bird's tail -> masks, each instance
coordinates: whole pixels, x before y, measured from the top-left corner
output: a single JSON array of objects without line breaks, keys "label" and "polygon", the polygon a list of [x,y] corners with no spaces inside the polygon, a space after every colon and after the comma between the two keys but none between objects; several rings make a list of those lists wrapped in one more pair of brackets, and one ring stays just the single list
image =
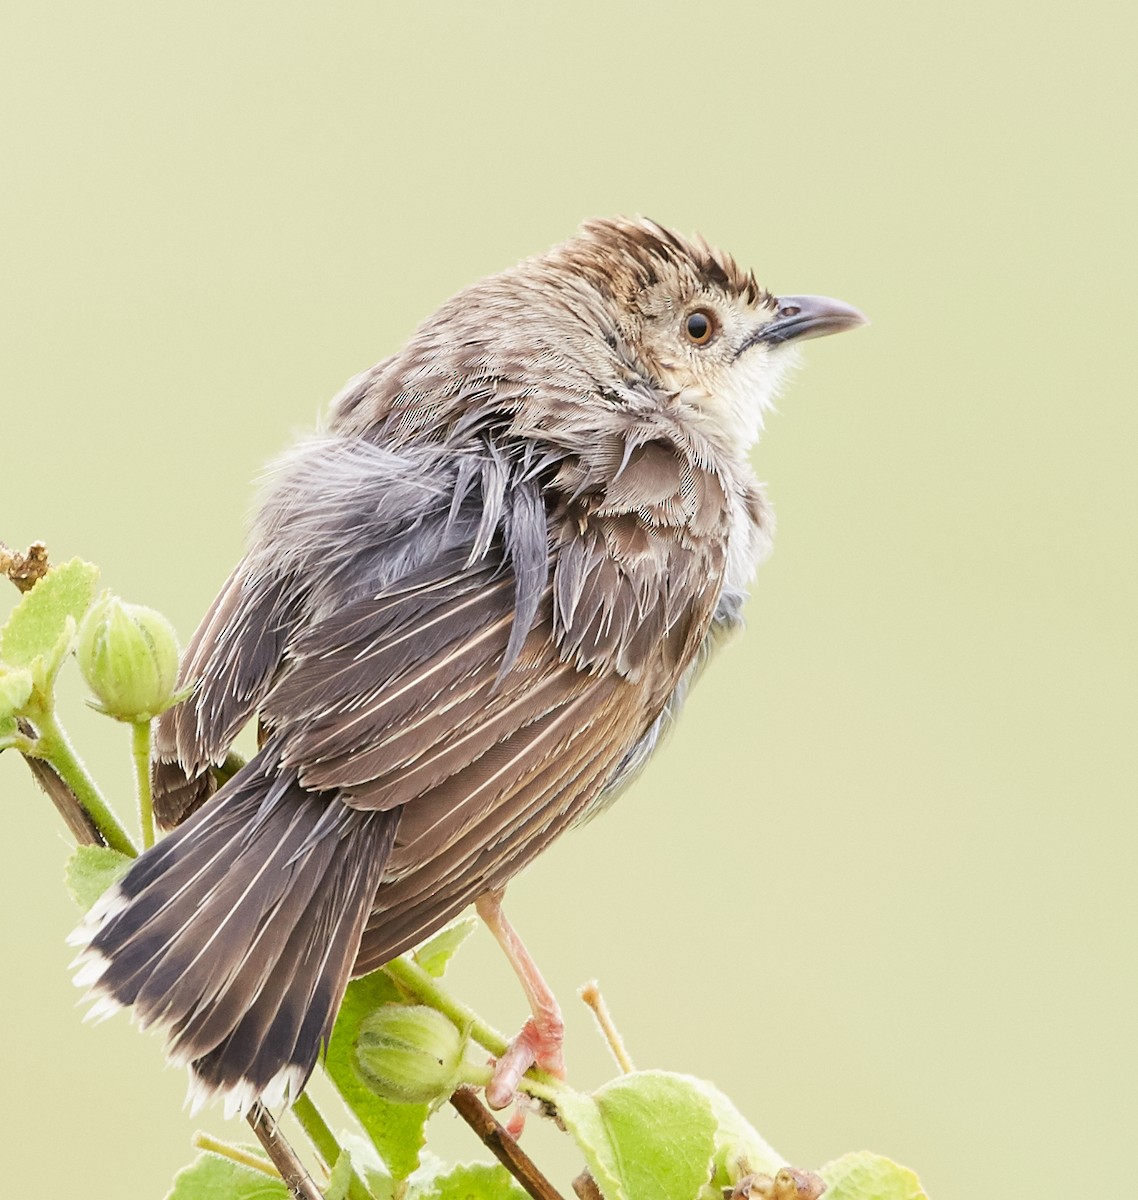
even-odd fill
[{"label": "bird's tail", "polygon": [[224,1095],[227,1111],[245,1111],[258,1098],[271,1105],[294,1099],[304,1086],[329,1035],[394,836],[397,814],[352,810],[332,794],[307,793],[287,772],[278,775],[268,745],[200,811],[137,860],[125,877],[98,902],[72,940],[82,946],[75,982],[92,988],[93,1015],[132,1006],[139,1023],[164,1029],[171,1060],[191,1067],[191,1099],[195,1108],[213,1094]]}]

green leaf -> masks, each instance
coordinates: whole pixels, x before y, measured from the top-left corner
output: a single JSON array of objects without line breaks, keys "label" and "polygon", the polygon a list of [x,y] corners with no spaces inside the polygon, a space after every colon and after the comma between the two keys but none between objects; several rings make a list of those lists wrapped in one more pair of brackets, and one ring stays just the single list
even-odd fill
[{"label": "green leaf", "polygon": [[430,1110],[427,1104],[403,1104],[385,1100],[373,1093],[362,1079],[356,1067],[355,1044],[362,1021],[383,1004],[405,999],[394,984],[380,970],[349,983],[328,1047],[325,1060],[326,1071],[345,1102],[353,1112],[395,1179],[403,1180],[416,1169],[425,1139],[424,1126]]},{"label": "green leaf", "polygon": [[177,1174],[166,1200],[290,1200],[289,1190],[283,1181],[215,1154],[206,1152],[200,1155],[194,1163]]},{"label": "green leaf", "polygon": [[928,1200],[916,1173],[885,1158],[865,1151],[847,1154],[819,1169],[818,1173],[828,1186],[824,1200]]},{"label": "green leaf", "polygon": [[0,633],[0,656],[9,666],[28,667],[40,658],[48,676],[53,675],[69,648],[74,634],[74,624],[78,622],[92,601],[99,572],[95,566],[77,558],[51,569],[24,595],[10,614]]},{"label": "green leaf", "polygon": [[718,1123],[707,1097],[691,1078],[657,1070],[625,1074],[589,1096],[570,1092],[558,1095],[557,1108],[564,1125],[579,1146],[606,1200],[637,1200],[650,1196],[655,1200],[693,1200],[712,1179]]},{"label": "green leaf", "polygon": [[134,860],[119,851],[103,846],[82,845],[74,850],[66,865],[65,877],[68,888],[77,904],[85,911],[90,909],[99,897],[125,874]]},{"label": "green leaf", "polygon": [[464,1164],[447,1169],[444,1173],[432,1176],[421,1185],[417,1179],[408,1200],[526,1200],[527,1195],[502,1166],[483,1164]]},{"label": "green leaf", "polygon": [[717,1125],[715,1136],[715,1171],[714,1184],[718,1187],[732,1187],[744,1176],[751,1173],[775,1174],[786,1162],[762,1137],[739,1112],[725,1094],[708,1082],[693,1077],[681,1076],[689,1081],[692,1086],[707,1098]]},{"label": "green leaf", "polygon": [[22,668],[7,668],[0,662],[0,752],[18,738],[20,732],[17,717],[23,714],[26,705],[34,690],[34,678],[29,670]]},{"label": "green leaf", "polygon": [[324,1191],[324,1200],[346,1200],[352,1176],[352,1161],[350,1153],[346,1150],[342,1150],[330,1174],[329,1181]]},{"label": "green leaf", "polygon": [[413,956],[416,963],[436,979],[442,977],[451,958],[460,946],[477,926],[478,920],[472,916],[459,919],[444,928],[415,952]]},{"label": "green leaf", "polygon": [[31,672],[23,668],[9,668],[0,663],[0,721],[11,720],[22,713],[23,708],[32,693],[34,681]]}]

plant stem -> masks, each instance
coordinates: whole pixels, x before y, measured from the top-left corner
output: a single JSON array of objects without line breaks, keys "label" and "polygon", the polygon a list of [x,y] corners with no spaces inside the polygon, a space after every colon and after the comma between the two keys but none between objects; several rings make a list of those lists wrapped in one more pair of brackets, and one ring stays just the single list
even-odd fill
[{"label": "plant stem", "polygon": [[500,1056],[509,1048],[505,1038],[439,985],[438,981],[409,957],[404,956],[388,962],[382,969],[400,987],[450,1018],[459,1029],[469,1030],[471,1037],[493,1055]]},{"label": "plant stem", "polygon": [[219,1140],[203,1132],[197,1132],[192,1140],[195,1147],[224,1157],[238,1164],[260,1172],[274,1179],[280,1179],[280,1175],[271,1162],[247,1151]]},{"label": "plant stem", "polygon": [[[471,1038],[497,1058],[503,1055],[509,1047],[507,1039],[481,1019],[475,1012],[450,995],[435,978],[406,955],[387,963],[382,969],[397,985],[417,999],[436,1009],[452,1020],[458,1028],[468,1031]],[[533,1066],[518,1086],[539,1099],[552,1102],[561,1083],[557,1078]]]},{"label": "plant stem", "polygon": [[46,760],[70,789],[99,832],[106,845],[131,857],[137,857],[138,851],[76,753],[62,726],[51,712],[36,714],[35,719],[39,735],[35,748],[35,756]]},{"label": "plant stem", "polygon": [[[342,1152],[334,1134],[307,1093],[302,1093],[292,1105],[292,1112],[330,1171],[334,1168]],[[349,1200],[374,1200],[371,1193],[353,1166],[348,1189]]]},{"label": "plant stem", "polygon": [[[449,1018],[461,1029],[468,1031],[471,1038],[497,1058],[503,1055],[509,1047],[508,1041],[498,1032],[481,1019],[474,1011],[457,1000],[439,984],[437,980],[409,957],[404,956],[388,962],[382,969],[395,983],[414,997],[435,1008]],[[532,1067],[518,1085],[537,1099],[553,1102],[562,1081],[536,1067]]]},{"label": "plant stem", "polygon": [[61,778],[52,765],[45,760],[35,757],[34,748],[22,750],[24,761],[40,786],[48,796],[78,843],[84,845],[104,845],[103,838],[90,816],[79,804],[70,788]]},{"label": "plant stem", "polygon": [[219,787],[229,780],[245,765],[246,761],[243,756],[234,751],[230,751],[221,765],[212,769]]},{"label": "plant stem", "polygon": [[579,989],[579,995],[586,1005],[592,1010],[598,1026],[620,1070],[626,1074],[634,1072],[635,1067],[628,1053],[622,1037],[613,1020],[599,988],[598,983],[594,980]]},{"label": "plant stem", "polygon": [[132,722],[132,750],[136,777],[140,827],[143,847],[148,848],[154,844],[155,836],[150,776],[150,737],[151,725],[149,720]]}]

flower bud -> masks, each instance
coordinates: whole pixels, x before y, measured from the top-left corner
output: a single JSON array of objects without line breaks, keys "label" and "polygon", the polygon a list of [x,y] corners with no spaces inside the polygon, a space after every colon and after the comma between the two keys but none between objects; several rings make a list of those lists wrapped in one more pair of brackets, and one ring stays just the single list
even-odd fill
[{"label": "flower bud", "polygon": [[128,604],[109,593],[104,593],[89,609],[80,627],[76,652],[82,673],[105,713],[122,721],[137,722],[149,720],[174,703],[180,650],[173,628],[162,615],[146,607]]},{"label": "flower bud", "polygon": [[357,1063],[361,1076],[371,1089],[385,1099],[405,1103],[429,1103],[449,1096],[463,1080],[462,1062],[465,1048],[465,1037],[448,1018],[436,1010],[426,1006],[386,1005],[362,1021],[356,1043]]}]

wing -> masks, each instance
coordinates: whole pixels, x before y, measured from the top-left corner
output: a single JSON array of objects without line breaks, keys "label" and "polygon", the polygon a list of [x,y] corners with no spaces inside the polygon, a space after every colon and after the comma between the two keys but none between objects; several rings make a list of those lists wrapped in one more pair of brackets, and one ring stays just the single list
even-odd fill
[{"label": "wing", "polygon": [[[400,810],[400,821],[359,962],[359,970],[394,956],[488,888],[500,884],[588,809],[626,755],[655,720],[703,638],[717,592],[706,585],[721,569],[712,556],[662,540],[668,552],[645,538],[638,557],[628,556],[628,522],[601,517],[582,530],[575,519],[556,522],[546,535],[557,548],[551,579],[540,589],[533,619],[520,639],[516,576],[497,540],[476,566],[460,549],[440,557],[392,590],[357,601],[330,615],[290,645],[287,668],[262,705],[262,720],[283,739],[283,765],[294,767],[306,789],[336,793],[356,809]],[[699,583],[689,606],[674,604],[676,584]]]},{"label": "wing", "polygon": [[[181,764],[216,759],[237,727],[255,708],[281,754],[281,763],[311,793],[356,809],[398,812],[398,825],[357,962],[362,971],[411,946],[489,887],[500,886],[563,829],[582,817],[654,722],[699,652],[721,590],[727,543],[720,530],[698,528],[692,513],[715,480],[657,441],[645,445],[597,447],[597,463],[540,480],[507,464],[487,446],[479,456],[450,454],[427,503],[408,507],[381,538],[372,524],[345,539],[343,527],[325,532],[326,555],[345,554],[341,563],[304,555],[313,539],[281,520],[271,554],[262,548],[259,560],[276,568],[239,571],[204,623],[187,660],[203,671],[194,700],[172,718],[174,755]],[[352,509],[376,516],[357,482]],[[710,511],[725,509],[721,491]]]},{"label": "wing", "polygon": [[295,618],[296,597],[289,594],[289,580],[284,577],[253,583],[243,565],[229,577],[195,634],[181,662],[179,685],[196,684],[193,697],[162,714],[156,727],[152,785],[155,815],[162,828],[173,828],[205,802],[215,789],[210,767],[221,764],[234,738],[254,712],[279,666],[291,621]]},{"label": "wing", "polygon": [[[447,461],[436,448],[389,450],[359,438],[322,437],[304,441],[278,463],[253,534],[251,550],[228,579],[191,640],[182,660],[180,686],[193,688],[189,698],[161,715],[155,732],[154,811],[163,827],[174,827],[206,800],[215,786],[209,769],[223,761],[235,736],[254,715],[281,669],[289,642],[328,610],[391,585],[426,556],[460,543],[470,546],[487,520],[487,509],[471,512],[471,490],[479,483],[460,462]],[[433,536],[419,537],[424,524],[434,523]]]}]

